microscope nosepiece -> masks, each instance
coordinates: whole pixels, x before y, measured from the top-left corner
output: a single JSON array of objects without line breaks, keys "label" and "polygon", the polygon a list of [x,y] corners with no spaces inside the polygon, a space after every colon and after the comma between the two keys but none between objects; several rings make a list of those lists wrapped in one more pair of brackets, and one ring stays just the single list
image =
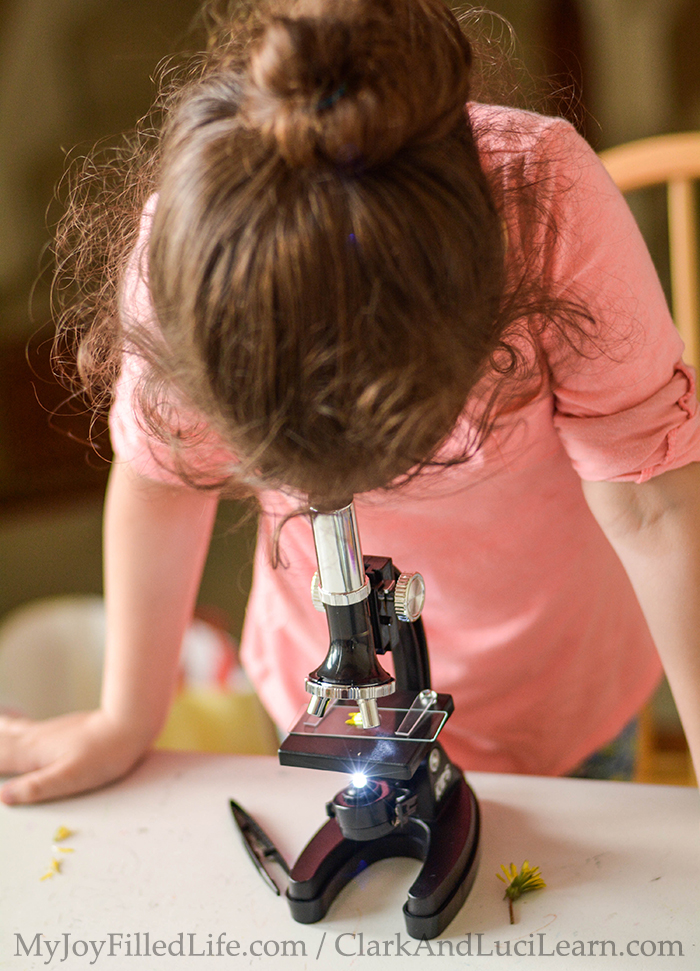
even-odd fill
[{"label": "microscope nosepiece", "polygon": [[322,718],[325,713],[329,701],[343,699],[356,701],[359,708],[363,729],[379,727],[380,719],[376,699],[393,693],[394,687],[394,680],[387,676],[388,680],[381,683],[358,685],[328,682],[323,680],[310,677],[306,679],[305,688],[312,695],[307,710],[309,714]]}]

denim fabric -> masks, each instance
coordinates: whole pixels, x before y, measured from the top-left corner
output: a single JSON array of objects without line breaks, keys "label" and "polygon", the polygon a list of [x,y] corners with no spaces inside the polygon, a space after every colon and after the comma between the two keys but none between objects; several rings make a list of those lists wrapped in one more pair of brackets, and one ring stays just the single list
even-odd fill
[{"label": "denim fabric", "polygon": [[632,781],[635,771],[637,759],[639,736],[639,718],[634,718],[622,731],[619,735],[582,762],[572,771],[568,775],[575,778],[604,779],[619,781]]}]

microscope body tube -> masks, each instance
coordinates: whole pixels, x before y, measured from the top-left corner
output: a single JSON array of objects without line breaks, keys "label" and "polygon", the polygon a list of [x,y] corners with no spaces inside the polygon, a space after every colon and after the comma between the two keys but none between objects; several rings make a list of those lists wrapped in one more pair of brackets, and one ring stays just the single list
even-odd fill
[{"label": "microscope body tube", "polygon": [[331,512],[312,512],[312,523],[320,583],[320,596],[325,608],[330,634],[330,646],[325,660],[306,680],[306,689],[313,695],[308,709],[310,714],[321,716],[332,698],[346,698],[358,701],[363,728],[375,727],[380,723],[375,699],[393,692],[393,679],[381,666],[377,658],[368,600],[370,585],[365,572],[353,502],[345,507]]},{"label": "microscope body tube", "polygon": [[330,512],[313,511],[312,516],[312,526],[321,587],[326,594],[351,594],[364,588],[367,582],[360,543],[354,504],[351,502],[347,507]]}]

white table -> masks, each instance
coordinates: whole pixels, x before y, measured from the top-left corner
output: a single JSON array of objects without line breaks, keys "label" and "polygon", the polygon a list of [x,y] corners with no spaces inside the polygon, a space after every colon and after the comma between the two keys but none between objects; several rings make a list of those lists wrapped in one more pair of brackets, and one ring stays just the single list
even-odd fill
[{"label": "white table", "polygon": [[[700,965],[700,803],[696,789],[473,773],[469,777],[482,809],[482,860],[474,889],[443,937],[425,944],[407,936],[401,910],[407,889],[421,864],[400,858],[376,863],[342,891],[324,920],[311,926],[293,922],[284,899],[275,897],[251,865],[230,816],[228,798],[233,797],[258,819],[291,862],[324,820],[324,803],[348,782],[344,775],[282,767],[272,758],[155,753],[126,781],[80,798],[32,807],[0,809],[0,969],[92,968],[124,971],[233,968],[296,969],[404,968],[408,956],[437,957],[429,966],[441,971],[580,968],[579,950],[598,958],[589,967],[697,969]],[[502,884],[494,877],[501,864],[526,860],[541,867],[548,888],[522,898],[515,906],[518,923],[510,927]],[[60,874],[41,882],[51,858],[53,834],[60,824],[75,831]],[[660,941],[674,942],[674,958],[659,962]]]}]

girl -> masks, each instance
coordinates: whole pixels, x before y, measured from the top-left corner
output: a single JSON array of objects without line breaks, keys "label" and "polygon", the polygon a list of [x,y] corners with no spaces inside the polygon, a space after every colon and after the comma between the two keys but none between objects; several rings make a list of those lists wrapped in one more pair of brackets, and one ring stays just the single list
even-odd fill
[{"label": "girl", "polygon": [[192,611],[219,495],[230,489],[254,491],[262,507],[254,578],[242,646],[243,660],[270,712],[284,729],[305,700],[304,677],[326,655],[326,622],[312,607],[307,585],[316,565],[306,507],[343,505],[354,494],[364,552],[390,555],[403,570],[420,569],[429,588],[425,617],[435,687],[453,694],[457,708],[443,736],[451,754],[464,769],[565,774],[624,729],[656,685],[663,659],[696,761],[700,758],[700,432],[693,380],[633,219],[593,154],[564,121],[469,102],[472,51],[457,21],[440,0],[280,0],[238,28],[223,20],[201,73],[170,97],[158,149],[125,199],[141,223],[120,235],[111,303],[104,287],[81,341],[79,363],[86,386],[104,390],[118,370],[110,421],[116,455],[107,496],[105,529],[108,636],[102,707],[42,723],[4,719],[0,731],[0,772],[19,774],[1,790],[7,804],[49,799],[98,786],[125,774],[142,757],[163,724],[173,689],[179,647]]}]

